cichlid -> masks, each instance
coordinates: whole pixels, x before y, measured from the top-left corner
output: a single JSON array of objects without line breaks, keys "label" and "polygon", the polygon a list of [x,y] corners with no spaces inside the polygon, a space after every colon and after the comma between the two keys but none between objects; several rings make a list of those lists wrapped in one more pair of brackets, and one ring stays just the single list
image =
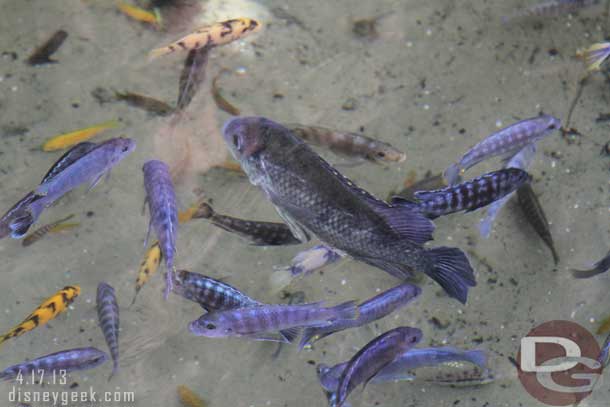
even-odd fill
[{"label": "cichlid", "polygon": [[0,372],[0,380],[10,380],[15,378],[19,375],[26,376],[32,372],[36,372],[37,377],[43,377],[42,375],[49,377],[74,371],[92,369],[106,362],[108,355],[104,352],[93,347],[88,347],[84,348],[77,348],[54,353],[37,358],[15,365],[9,367]]},{"label": "cichlid", "polygon": [[79,286],[66,286],[44,301],[29,315],[19,324],[0,337],[0,345],[9,339],[14,338],[45,324],[67,309],[68,307],[75,299],[80,294],[81,290]]},{"label": "cichlid", "polygon": [[144,184],[146,191],[146,199],[148,203],[150,215],[150,220],[147,235],[147,241],[152,227],[154,229],[160,244],[161,250],[165,259],[166,271],[166,287],[164,293],[164,298],[167,299],[172,288],[173,284],[173,274],[175,270],[174,263],[174,257],[176,250],[176,242],[178,226],[178,215],[176,203],[176,198],[169,168],[164,162],[157,160],[150,160],[145,163],[143,167],[144,177]]},{"label": "cichlid", "polygon": [[270,283],[273,291],[278,291],[290,284],[294,278],[308,274],[321,269],[327,265],[336,262],[344,256],[325,245],[317,245],[298,253],[293,259],[290,266],[282,267],[274,267],[274,271],[271,275],[270,279]]},{"label": "cichlid", "polygon": [[573,269],[572,273],[575,278],[581,278],[579,279],[588,278],[607,272],[610,268],[610,250],[606,255],[606,256],[597,262],[589,269],[579,270]]},{"label": "cichlid", "polygon": [[67,32],[63,30],[58,30],[43,44],[39,47],[30,55],[26,61],[27,64],[32,66],[52,63],[56,63],[57,61],[50,58],[61,46],[64,42],[68,36]]},{"label": "cichlid", "polygon": [[47,152],[52,151],[59,150],[71,147],[77,144],[88,140],[103,131],[111,128],[115,128],[119,126],[118,122],[113,120],[70,132],[55,136],[50,139],[43,144],[42,149]]},{"label": "cichlid", "polygon": [[603,368],[606,368],[610,363],[610,335],[608,335],[605,340],[601,348],[600,354],[597,360],[601,364]]},{"label": "cichlid", "polygon": [[216,23],[210,26],[203,27],[167,46],[155,49],[150,52],[150,57],[154,58],[181,50],[194,50],[206,47],[210,47],[227,44],[244,37],[252,33],[259,31],[262,26],[258,21],[247,18],[238,18]]},{"label": "cichlid", "polygon": [[113,362],[113,369],[108,379],[109,380],[118,372],[119,366],[119,328],[120,324],[119,313],[119,309],[114,288],[107,283],[101,282],[97,286],[96,304],[99,324],[109,349]]},{"label": "cichlid", "polygon": [[555,17],[571,13],[583,8],[597,4],[600,0],[548,0],[517,11],[511,17],[503,17],[502,20],[505,24],[512,19],[520,17]]},{"label": "cichlid", "polygon": [[179,78],[179,90],[176,109],[181,110],[185,109],[190,103],[197,92],[201,84],[205,81],[207,64],[208,64],[209,46],[189,51]]},{"label": "cichlid", "polygon": [[174,112],[175,108],[164,102],[155,98],[131,92],[127,91],[123,92],[119,92],[115,91],[115,99],[119,101],[125,101],[128,105],[142,109],[154,115],[162,116],[166,116]]},{"label": "cichlid", "polygon": [[135,293],[131,305],[134,304],[136,299],[139,292],[143,286],[158,269],[160,262],[162,259],[162,253],[158,240],[149,248],[145,256],[140,265],[136,280]]},{"label": "cichlid", "polygon": [[525,171],[514,168],[507,168],[485,174],[463,183],[437,190],[429,191],[419,191],[414,194],[418,202],[417,206],[421,212],[431,219],[453,213],[463,211],[470,212],[495,202],[513,192],[531,180],[531,176]]},{"label": "cichlid", "polygon": [[464,303],[467,298],[468,287],[476,285],[472,269],[465,254],[457,248],[440,247],[425,250],[421,245],[430,239],[435,225],[416,210],[411,202],[396,201],[391,205],[376,198],[356,185],[327,163],[290,130],[270,120],[259,117],[239,117],[230,120],[224,125],[223,136],[235,159],[240,162],[251,183],[260,187],[296,236],[302,241],[307,241],[309,231],[315,235],[327,246],[381,269],[401,279],[408,277],[413,270],[424,272],[439,283],[451,296]]},{"label": "cichlid", "polygon": [[240,115],[240,110],[232,104],[223,96],[219,86],[218,82],[220,78],[223,74],[231,71],[225,68],[226,69],[221,69],[219,73],[214,78],[212,82],[212,88],[211,90],[214,101],[217,107],[221,110],[233,116],[237,116]]},{"label": "cichlid", "polygon": [[315,342],[332,334],[347,329],[362,326],[382,318],[411,302],[421,294],[421,288],[408,283],[404,283],[383,292],[358,305],[358,319],[338,321],[326,327],[314,327],[305,329],[299,344],[299,349],[310,346]]},{"label": "cichlid", "polygon": [[523,120],[502,129],[490,135],[478,143],[473,147],[462,157],[458,163],[452,165],[445,170],[444,175],[449,185],[453,185],[459,182],[461,176],[466,170],[487,159],[497,156],[512,156],[528,144],[538,141],[556,130],[560,129],[561,124],[560,120],[550,115],[542,115],[537,117]]},{"label": "cichlid", "polygon": [[[22,246],[26,247],[31,245],[39,240],[54,229],[60,226],[70,219],[74,217],[74,214],[71,215],[56,221],[43,226],[31,233],[22,240]],[[79,225],[77,224],[71,224],[74,225]]]},{"label": "cichlid", "polygon": [[206,404],[204,402],[197,394],[190,389],[184,385],[178,385],[177,390],[178,396],[182,404],[186,407],[205,407]]},{"label": "cichlid", "polygon": [[117,1],[116,4],[118,9],[125,15],[137,21],[146,23],[159,27],[160,23],[158,15],[150,11],[125,3],[121,1]]}]

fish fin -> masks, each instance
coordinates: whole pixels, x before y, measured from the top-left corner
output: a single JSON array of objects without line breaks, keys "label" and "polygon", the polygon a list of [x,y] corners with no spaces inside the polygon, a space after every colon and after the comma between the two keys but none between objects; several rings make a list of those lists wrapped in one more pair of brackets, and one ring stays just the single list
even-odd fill
[{"label": "fish fin", "polygon": [[305,348],[310,348],[314,343],[336,331],[330,332],[324,332],[320,329],[315,327],[309,327],[304,329],[303,334],[298,346],[299,351]]},{"label": "fish fin", "polygon": [[278,332],[277,333],[273,332],[265,332],[261,333],[244,334],[243,336],[253,340],[260,341],[267,341],[276,342],[289,343],[286,338],[282,333]]},{"label": "fish fin", "polygon": [[108,382],[110,382],[110,381],[113,377],[114,376],[118,373],[119,368],[118,364],[114,364],[113,367],[113,369],[111,373],[108,378]]},{"label": "fish fin", "polygon": [[374,377],[370,379],[370,383],[373,384],[377,384],[386,383],[390,381],[411,381],[415,380],[416,377],[407,373],[398,373],[394,375],[380,377],[374,376]]},{"label": "fish fin", "polygon": [[[275,205],[277,211],[280,216],[288,226],[293,235],[299,240],[304,243],[309,241],[310,237],[308,233],[296,220],[277,205]],[[308,211],[296,207],[284,201],[281,205],[289,207],[294,211],[307,212],[303,215],[307,216],[311,216]]]},{"label": "fish fin", "polygon": [[100,182],[104,175],[107,175],[108,172],[102,172],[102,173],[95,177],[91,182],[87,190],[87,193],[91,191]]},{"label": "fish fin", "polygon": [[300,332],[300,327],[294,327],[279,331],[280,335],[284,338],[286,343],[293,343],[294,341],[298,336]]},{"label": "fish fin", "polygon": [[476,286],[476,282],[470,262],[463,251],[457,248],[445,247],[438,247],[426,251],[425,254],[433,266],[429,269],[424,271],[427,275],[436,281],[447,293],[451,297],[465,304],[467,300],[468,288]]},{"label": "fish fin", "polygon": [[337,316],[331,320],[353,320],[359,318],[359,309],[357,305],[357,302],[352,300],[353,301],[346,301],[331,308]]},{"label": "fish fin", "polygon": [[387,261],[382,259],[372,258],[355,257],[356,260],[362,261],[375,267],[383,270],[393,276],[397,278],[402,280],[409,279],[414,277],[412,270],[408,266]]},{"label": "fish fin", "polygon": [[11,238],[18,239],[24,237],[24,236],[35,221],[33,215],[28,211],[23,215],[15,218],[9,223],[9,227],[11,231]]},{"label": "fish fin", "polygon": [[384,216],[391,228],[400,236],[419,244],[432,240],[432,233],[434,232],[435,226],[432,221],[419,212],[418,204],[400,197],[393,197],[391,200],[391,206],[386,208],[379,208],[377,212],[381,212]]},{"label": "fish fin", "polygon": [[459,166],[458,164],[452,164],[447,168],[443,174],[443,176],[445,180],[449,187],[450,186],[455,185],[461,181],[461,175],[463,171]]},{"label": "fish fin", "polygon": [[572,269],[571,272],[574,278],[581,279],[585,279],[590,278],[603,273],[607,271],[608,270],[601,270],[595,267],[592,268],[587,270],[582,270]]},{"label": "fish fin", "polygon": [[464,354],[468,361],[482,368],[485,368],[487,364],[487,355],[485,351],[481,350],[473,350],[469,351],[466,351]]}]

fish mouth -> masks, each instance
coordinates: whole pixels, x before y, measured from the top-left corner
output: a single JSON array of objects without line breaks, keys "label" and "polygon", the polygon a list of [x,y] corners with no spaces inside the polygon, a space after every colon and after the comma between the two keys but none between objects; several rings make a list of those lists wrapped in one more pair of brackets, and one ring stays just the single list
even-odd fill
[{"label": "fish mouth", "polygon": [[188,324],[188,330],[193,334],[197,336],[202,336],[202,334],[197,326],[196,321],[193,321]]}]

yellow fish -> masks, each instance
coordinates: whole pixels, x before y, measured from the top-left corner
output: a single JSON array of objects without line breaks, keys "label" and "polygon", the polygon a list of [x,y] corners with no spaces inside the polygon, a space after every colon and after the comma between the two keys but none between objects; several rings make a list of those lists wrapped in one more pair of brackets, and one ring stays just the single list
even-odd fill
[{"label": "yellow fish", "polygon": [[55,294],[47,299],[37,308],[22,322],[0,337],[0,344],[9,339],[17,337],[27,332],[45,324],[49,321],[53,319],[67,308],[81,292],[80,286],[66,286]]},{"label": "yellow fish", "polygon": [[79,225],[79,223],[64,223],[68,220],[75,216],[72,214],[59,220],[41,227],[28,235],[22,241],[22,246],[26,247],[38,241],[48,233],[53,233],[68,229],[75,227]]},{"label": "yellow fish", "polygon": [[177,392],[180,400],[183,405],[187,407],[204,407],[205,405],[204,401],[194,392],[184,385],[179,385],[177,388]]},{"label": "yellow fish", "polygon": [[155,25],[159,26],[159,15],[153,12],[119,1],[117,1],[116,4],[118,8],[122,13],[131,18],[138,21]]},{"label": "yellow fish", "polygon": [[192,50],[207,47],[211,47],[226,44],[239,39],[251,33],[259,31],[262,26],[258,21],[247,18],[238,18],[216,23],[210,26],[203,27],[167,46],[155,49],[150,52],[150,57],[154,58],[174,52],[178,50]]},{"label": "yellow fish", "polygon": [[89,139],[106,129],[119,127],[119,123],[116,121],[110,121],[102,123],[96,125],[71,132],[59,135],[53,137],[44,143],[42,147],[43,151],[53,151],[67,148]]},{"label": "yellow fish", "polygon": [[139,269],[136,281],[135,295],[131,304],[134,305],[137,295],[143,286],[149,279],[158,269],[162,258],[162,254],[158,240],[150,247],[146,254],[144,259],[141,263]]},{"label": "yellow fish", "polygon": [[602,322],[597,330],[596,334],[602,334],[606,333],[610,331],[610,316],[605,319]]},{"label": "yellow fish", "polygon": [[588,48],[584,50],[579,50],[576,56],[584,60],[588,72],[599,71],[601,70],[601,65],[607,60],[610,55],[610,42],[605,42],[603,43],[596,43],[592,45]]}]

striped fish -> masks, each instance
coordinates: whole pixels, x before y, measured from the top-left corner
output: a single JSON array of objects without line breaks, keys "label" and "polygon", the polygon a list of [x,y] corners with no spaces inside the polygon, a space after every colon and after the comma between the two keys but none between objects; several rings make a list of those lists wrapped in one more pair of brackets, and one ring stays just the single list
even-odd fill
[{"label": "striped fish", "polygon": [[103,333],[113,361],[113,369],[111,374],[108,379],[109,381],[118,370],[119,366],[119,344],[118,340],[120,319],[119,321],[119,310],[114,288],[104,282],[98,283],[96,301],[99,324]]},{"label": "striped fish", "polygon": [[53,229],[74,217],[74,213],[70,215],[57,221],[50,223],[39,228],[24,238],[22,242],[22,247],[28,247],[42,238]]}]

